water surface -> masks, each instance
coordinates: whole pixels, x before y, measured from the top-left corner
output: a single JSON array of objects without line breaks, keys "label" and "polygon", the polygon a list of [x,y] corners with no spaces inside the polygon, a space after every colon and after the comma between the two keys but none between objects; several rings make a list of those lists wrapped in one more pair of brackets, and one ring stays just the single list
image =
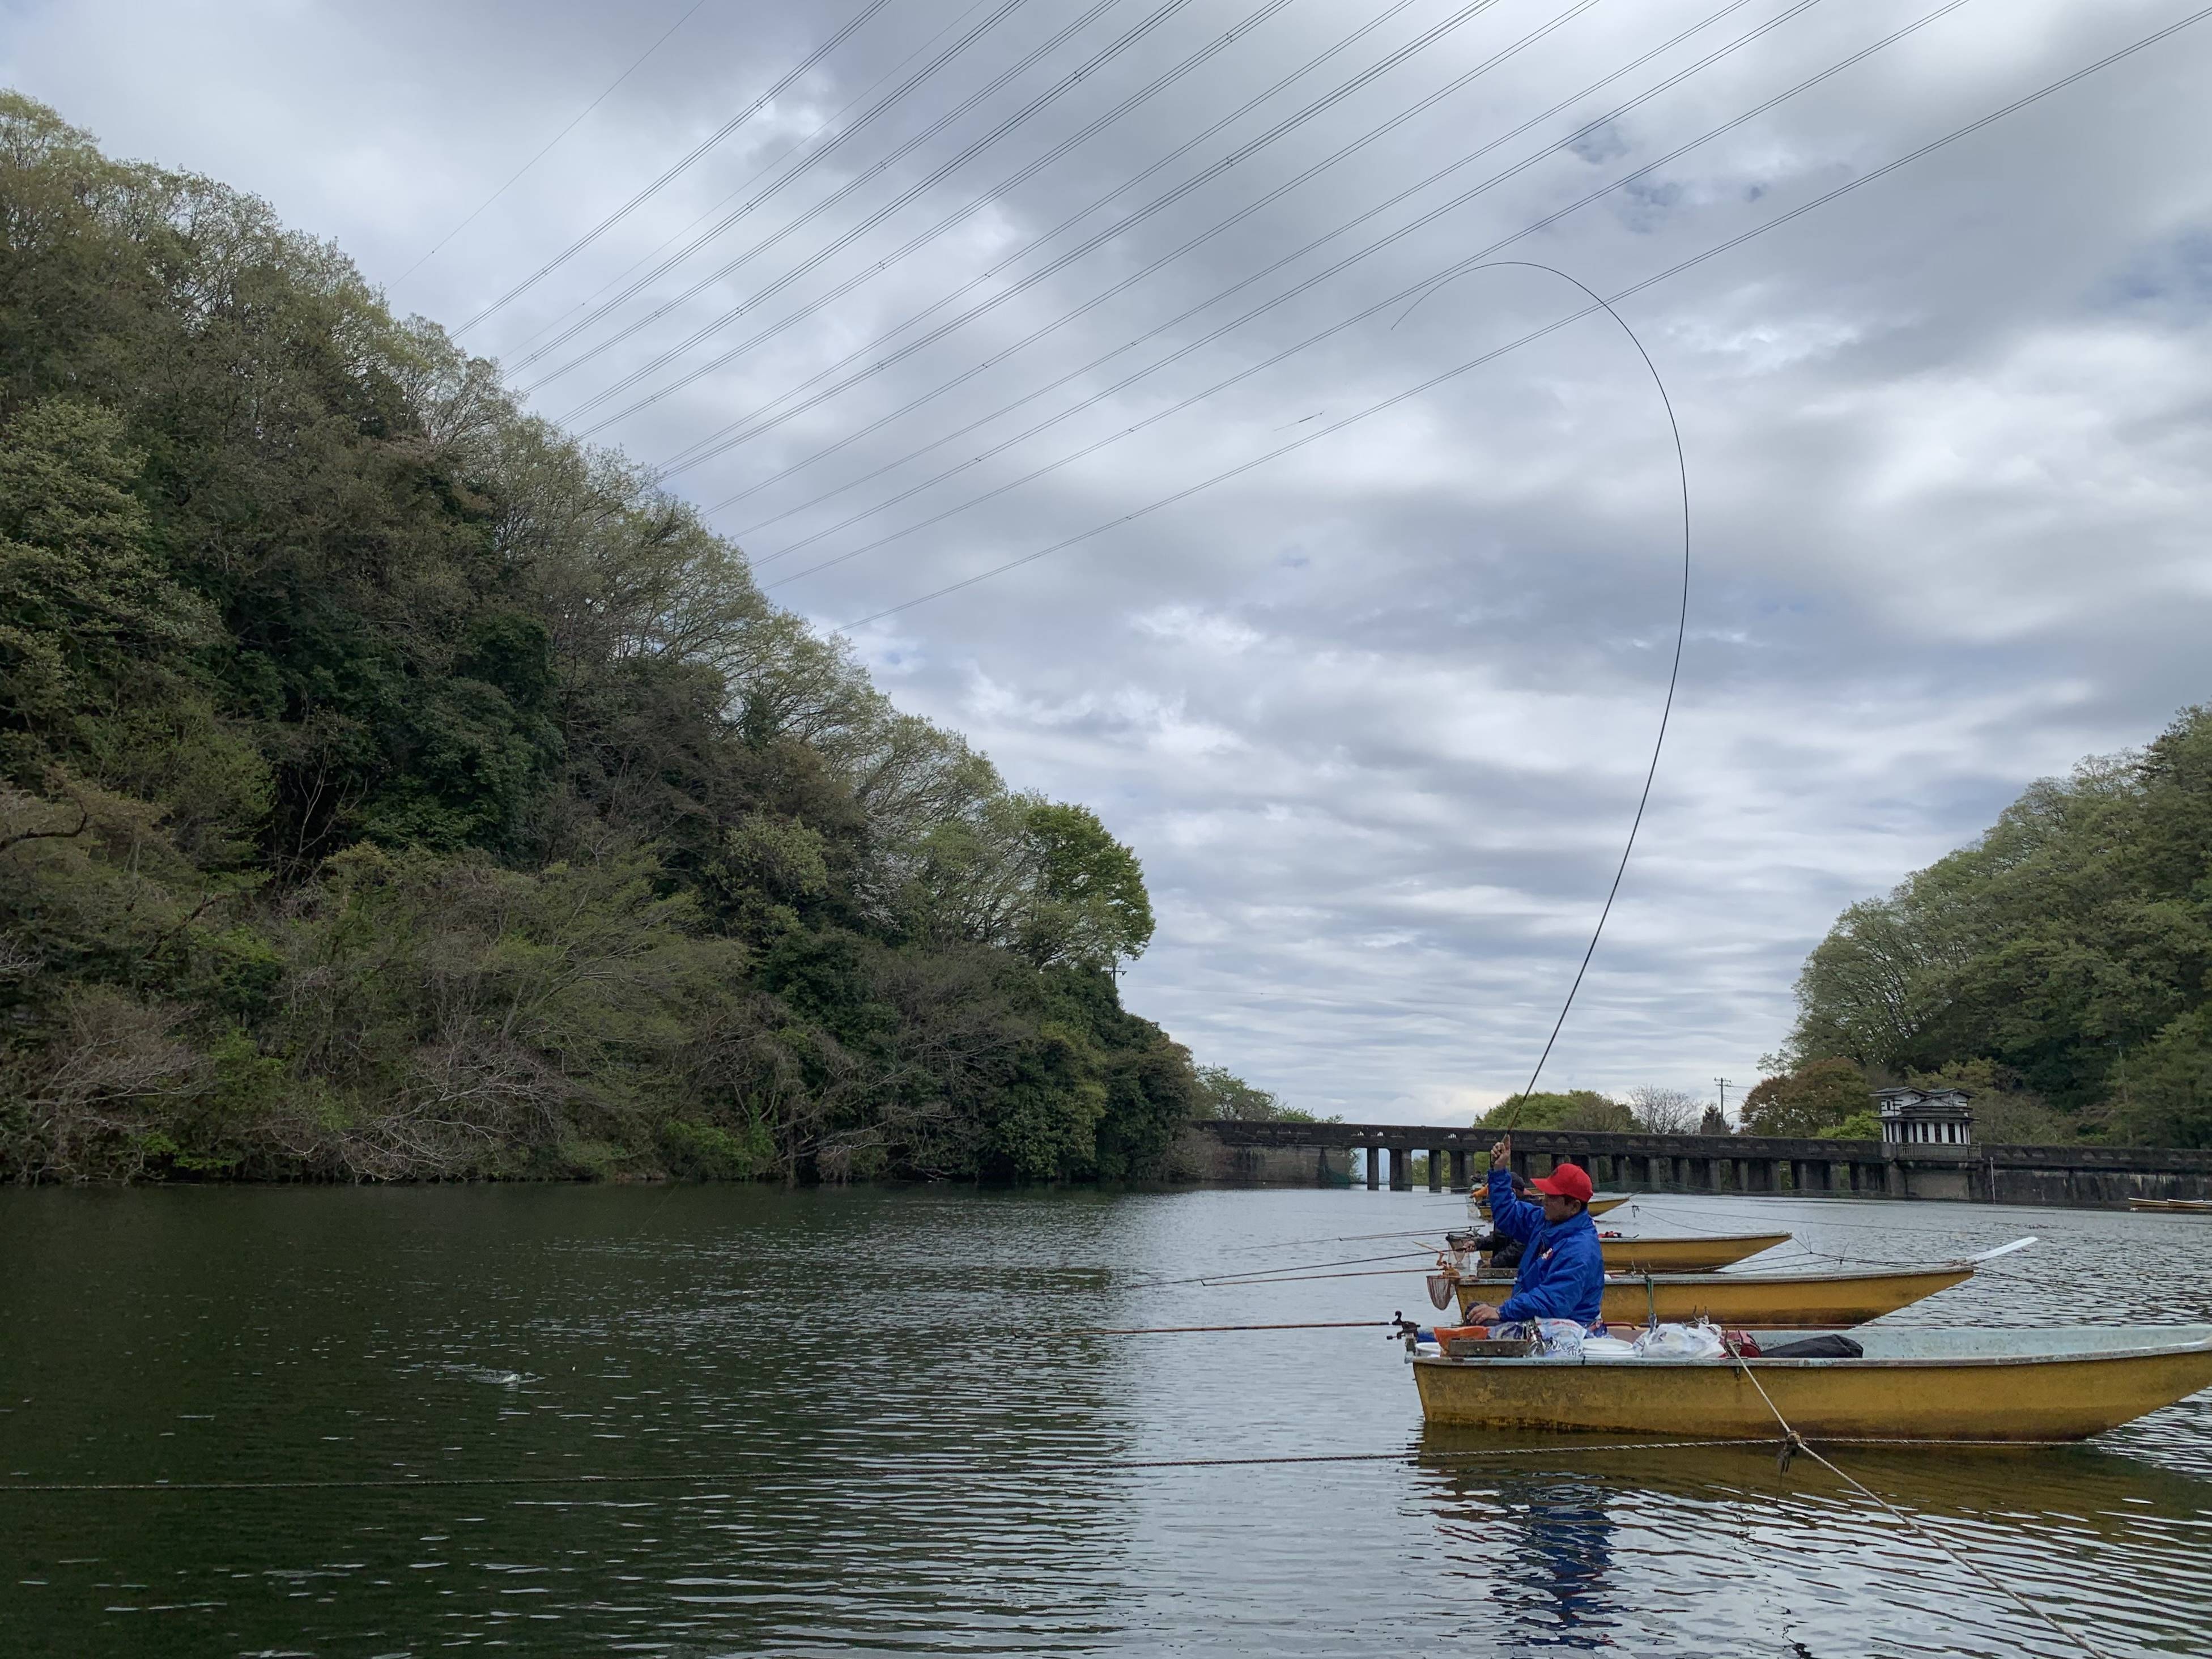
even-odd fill
[{"label": "water surface", "polygon": [[[263,1482],[255,1491],[0,1492],[0,1646],[19,1655],[846,1654],[862,1652],[1528,1653],[1590,1649],[1655,1655],[2078,1654],[2081,1650],[1930,1549],[1923,1528],[2112,1653],[2206,1651],[2212,1603],[2212,1394],[2067,1452],[1850,1454],[1840,1461],[1912,1521],[1903,1524],[1816,1467],[1749,1450],[1628,1451],[1423,1431],[1409,1372],[1378,1329],[1106,1338],[1096,1327],[1384,1318],[1425,1302],[1418,1273],[1231,1289],[1146,1282],[1265,1262],[1334,1262],[1398,1248],[1355,1235],[1451,1223],[1459,1200],[1356,1191],[999,1194],[683,1188],[20,1192],[0,1194],[0,1474],[8,1482]],[[1899,1317],[1924,1323],[2212,1320],[2212,1221],[1986,1206],[1680,1197],[1607,1218],[1650,1231],[1796,1230],[1796,1262],[1942,1258],[2033,1231],[2044,1244]],[[1347,1455],[1367,1461],[1231,1465],[1206,1460]]]}]

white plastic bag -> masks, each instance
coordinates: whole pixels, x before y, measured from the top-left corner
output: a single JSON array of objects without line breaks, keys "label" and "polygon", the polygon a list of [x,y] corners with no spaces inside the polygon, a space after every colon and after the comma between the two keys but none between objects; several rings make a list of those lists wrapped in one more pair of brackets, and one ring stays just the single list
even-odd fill
[{"label": "white plastic bag", "polygon": [[1571,1320],[1554,1319],[1540,1319],[1536,1322],[1536,1335],[1542,1352],[1547,1355],[1577,1356],[1583,1352],[1586,1334],[1580,1324]]},{"label": "white plastic bag", "polygon": [[1644,1332],[1634,1340],[1633,1350],[1638,1358],[1718,1358],[1724,1352],[1719,1334],[1709,1325],[1689,1326],[1665,1322]]}]

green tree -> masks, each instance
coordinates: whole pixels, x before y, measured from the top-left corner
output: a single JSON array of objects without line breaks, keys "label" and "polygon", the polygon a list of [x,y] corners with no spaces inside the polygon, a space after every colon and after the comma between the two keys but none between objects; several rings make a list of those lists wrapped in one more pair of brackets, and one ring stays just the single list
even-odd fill
[{"label": "green tree", "polygon": [[1741,1114],[1744,1133],[1787,1138],[1819,1137],[1873,1110],[1872,1092],[1860,1067],[1848,1060],[1832,1058],[1808,1061],[1783,1074],[1764,1078],[1745,1095]]},{"label": "green tree", "polygon": [[573,1176],[1137,1178],[1164,1170],[1198,1093],[1188,1053],[1121,1003],[1113,969],[1146,949],[1154,926],[1137,858],[1086,809],[1017,793],[957,735],[895,709],[844,643],[767,603],[742,552],[620,455],[587,450],[518,408],[490,363],[466,356],[431,323],[396,320],[337,249],[285,230],[265,204],[206,179],[112,161],[50,110],[0,93],[0,1176],[15,1179]]},{"label": "green tree", "polygon": [[1539,1091],[1527,1095],[1515,1093],[1476,1120],[1476,1127],[1579,1130],[1605,1132],[1634,1132],[1638,1127],[1631,1107],[1595,1091],[1576,1090],[1564,1092]]},{"label": "green tree", "polygon": [[2014,1121],[2014,1132],[2052,1139],[2058,1127],[2187,1145],[2212,1144],[2212,1103],[2200,1091],[2201,1018],[2212,994],[2212,709],[2187,708],[2142,752],[2085,761],[2069,779],[2032,785],[1978,841],[1911,877],[1887,897],[1850,907],[1808,959],[1798,984],[1799,1016],[1789,1050],[1793,1060],[1842,1057],[1891,1073],[1933,1073],[1963,1064],[1988,1063],[2012,1079],[1988,1109]]},{"label": "green tree", "polygon": [[1031,908],[1021,933],[1021,949],[1041,966],[1062,963],[1102,969],[1141,955],[1152,938],[1154,924],[1138,860],[1127,847],[1111,837],[1095,814],[1082,806],[1039,801],[1027,807],[1024,827],[1034,866]]}]

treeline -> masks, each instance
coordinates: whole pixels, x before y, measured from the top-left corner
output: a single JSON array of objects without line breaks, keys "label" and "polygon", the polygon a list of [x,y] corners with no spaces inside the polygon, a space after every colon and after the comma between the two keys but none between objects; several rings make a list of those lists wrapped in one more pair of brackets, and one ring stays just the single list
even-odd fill
[{"label": "treeline", "polygon": [[894,709],[846,653],[764,602],[740,552],[615,453],[586,450],[519,410],[494,372],[422,320],[396,320],[337,250],[283,229],[264,204],[204,179],[111,161],[42,106],[0,94],[0,1166],[15,1181],[183,1175],[259,1178],[457,1178],[576,1176],[1124,1177],[1160,1171],[1200,1089],[1186,1052],[1118,1003],[1112,967],[1144,950],[1153,925],[1137,860],[1086,810],[1014,793],[958,736]]},{"label": "treeline", "polygon": [[1588,1089],[1513,1094],[1474,1121],[1477,1127],[1577,1130],[1608,1133],[1724,1134],[1730,1129],[1720,1109],[1688,1091],[1657,1085],[1640,1085],[1627,1091],[1623,1099]]},{"label": "treeline", "polygon": [[1778,1133],[1814,1133],[1867,1108],[1869,1087],[1889,1082],[1960,1085],[1973,1093],[1978,1139],[1999,1142],[2095,1139],[2142,1145],[2212,1146],[2212,707],[2188,708],[2142,751],[2084,761],[2069,779],[2035,783],[1973,844],[1912,875],[1888,896],[1850,906],[1808,959],[1797,984],[1798,1018],[1781,1061],[1785,1069],[1746,1101],[1746,1127]]}]

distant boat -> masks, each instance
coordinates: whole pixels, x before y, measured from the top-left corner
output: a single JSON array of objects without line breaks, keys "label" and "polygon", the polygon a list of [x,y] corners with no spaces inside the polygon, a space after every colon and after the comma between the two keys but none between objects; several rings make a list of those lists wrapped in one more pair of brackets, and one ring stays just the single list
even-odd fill
[{"label": "distant boat", "polygon": [[[1972,1262],[1957,1261],[1919,1268],[1884,1268],[1826,1273],[1660,1273],[1608,1276],[1602,1292],[1601,1317],[1607,1324],[1642,1326],[1656,1322],[1690,1322],[1704,1317],[1723,1326],[1759,1328],[1829,1329],[1860,1325],[1968,1280],[1975,1271]],[[1455,1286],[1462,1318],[1477,1302],[1496,1303],[1510,1291],[1510,1274],[1461,1277]]]},{"label": "distant boat", "polygon": [[1699,1273],[1723,1267],[1790,1241],[1790,1232],[1689,1237],[1638,1237],[1601,1236],[1602,1259],[1607,1273]]},{"label": "distant boat", "polygon": [[1869,1328],[1855,1334],[1861,1358],[1643,1358],[1577,1356],[1453,1358],[1418,1355],[1411,1359],[1425,1419],[1434,1425],[1733,1438],[1779,1437],[1777,1412],[1807,1439],[2004,1442],[2076,1441],[2120,1425],[2212,1386],[2212,1324],[2163,1328],[2120,1327],[2029,1330]]},{"label": "distant boat", "polygon": [[2162,1199],[2136,1197],[2127,1200],[2131,1211],[2164,1213],[2212,1215],[2212,1200],[2178,1199]]}]

